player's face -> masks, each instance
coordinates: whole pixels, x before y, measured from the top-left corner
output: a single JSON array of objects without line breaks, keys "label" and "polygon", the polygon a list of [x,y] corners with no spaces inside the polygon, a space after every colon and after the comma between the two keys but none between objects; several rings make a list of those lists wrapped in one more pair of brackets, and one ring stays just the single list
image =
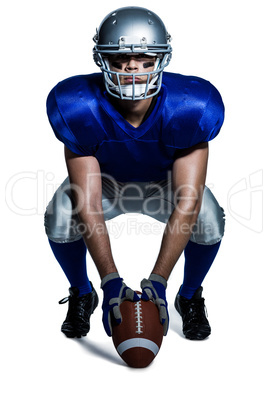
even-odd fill
[{"label": "player's face", "polygon": [[[109,57],[109,63],[111,71],[125,73],[145,73],[152,72],[154,69],[156,57],[143,54],[116,54],[118,55],[113,55]],[[133,84],[133,77],[129,76],[120,75],[120,84],[122,85]],[[142,76],[137,75],[135,78],[135,83],[140,84],[146,83],[147,79],[147,75],[140,75]],[[113,77],[114,82],[117,84],[116,77]]]}]

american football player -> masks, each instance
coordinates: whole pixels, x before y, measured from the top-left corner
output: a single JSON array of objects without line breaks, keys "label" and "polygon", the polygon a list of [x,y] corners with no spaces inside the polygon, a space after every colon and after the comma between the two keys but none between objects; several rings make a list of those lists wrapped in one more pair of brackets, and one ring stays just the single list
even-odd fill
[{"label": "american football player", "polygon": [[69,302],[68,314],[60,329],[68,337],[84,337],[90,329],[90,317],[98,303],[98,295],[88,277],[86,263],[86,254],[88,249],[100,276],[103,293],[103,324],[106,332],[110,337],[112,333],[111,319],[121,323],[120,305],[124,299],[138,301],[138,295],[123,282],[113,257],[108,233],[105,221],[124,213],[136,212],[148,215],[166,224],[160,249],[148,278],[141,281],[142,299],[154,301],[158,307],[160,320],[167,335],[169,320],[166,292],[167,282],[176,263],[184,251],[185,258],[184,277],[175,299],[175,306],[182,318],[183,332],[187,339],[202,340],[210,335],[211,329],[205,311],[202,283],[218,252],[224,232],[224,213],[209,188],[205,186],[208,157],[208,143],[219,133],[224,117],[224,106],[219,92],[209,81],[196,77],[164,72],[171,59],[172,49],[170,44],[171,38],[162,20],[152,11],[138,7],[123,7],[108,14],[101,23],[94,37],[93,58],[101,72],[92,74],[75,76],[58,83],[51,91],[47,100],[47,111],[50,123],[57,138],[64,143],[68,177],[57,190],[45,213],[45,226],[51,249],[70,283],[69,296],[59,302]]}]

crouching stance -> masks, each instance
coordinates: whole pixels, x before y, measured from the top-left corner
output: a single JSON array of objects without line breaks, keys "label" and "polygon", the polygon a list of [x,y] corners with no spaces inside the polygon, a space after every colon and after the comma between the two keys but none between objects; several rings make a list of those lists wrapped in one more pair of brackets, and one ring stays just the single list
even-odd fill
[{"label": "crouching stance", "polygon": [[190,339],[205,339],[211,331],[206,315],[201,285],[217,254],[224,231],[224,213],[212,193],[205,185],[208,156],[208,142],[218,135],[223,122],[224,108],[220,94],[212,84],[202,79],[163,72],[171,57],[170,37],[159,17],[149,10],[137,7],[125,7],[110,14],[105,18],[95,36],[94,59],[103,73],[72,77],[56,85],[49,94],[47,105],[49,120],[57,138],[64,143],[68,177],[57,190],[46,211],[45,218],[46,232],[52,249],[70,284],[70,295],[59,303],[70,302],[67,316],[61,330],[69,337],[85,336],[90,329],[89,320],[98,303],[98,296],[87,275],[86,254],[88,250],[100,275],[103,294],[103,325],[108,336],[112,334],[111,317],[121,323],[120,305],[123,300],[138,300],[138,295],[124,283],[116,267],[105,222],[123,213],[135,212],[145,214],[166,224],[159,254],[148,278],[141,281],[142,299],[153,301],[159,309],[160,320],[167,335],[169,320],[166,292],[168,278],[183,251],[185,257],[184,278],[175,300],[175,306],[182,318],[184,335]]}]

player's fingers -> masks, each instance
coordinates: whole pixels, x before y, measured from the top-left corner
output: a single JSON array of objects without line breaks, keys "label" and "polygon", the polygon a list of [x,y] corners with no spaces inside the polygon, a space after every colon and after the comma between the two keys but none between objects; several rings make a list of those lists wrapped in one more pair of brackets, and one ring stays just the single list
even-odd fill
[{"label": "player's fingers", "polygon": [[120,324],[122,321],[122,316],[120,311],[120,307],[117,305],[115,306],[114,306],[112,310],[114,318],[117,324]]},{"label": "player's fingers", "polygon": [[103,325],[106,333],[110,338],[112,335],[112,328],[111,323],[110,314],[103,314],[103,319],[102,317]]},{"label": "player's fingers", "polygon": [[167,318],[167,312],[165,307],[164,306],[160,306],[159,312],[160,318],[161,323],[163,324]]},{"label": "player's fingers", "polygon": [[144,300],[150,300],[157,299],[157,297],[158,297],[154,287],[153,288],[152,282],[146,279],[143,279],[141,282],[141,287],[143,291],[142,294],[144,296],[140,297]]},{"label": "player's fingers", "polygon": [[162,305],[161,307],[160,305],[159,311],[160,321],[161,323],[164,327],[164,335],[166,335],[168,331],[169,321],[168,313],[166,307]]},{"label": "player's fingers", "polygon": [[148,301],[153,299],[153,295],[150,289],[149,288],[145,288],[145,290],[144,288],[141,296],[141,299],[145,301]]},{"label": "player's fingers", "polygon": [[125,299],[130,300],[135,302],[140,300],[140,299],[136,292],[129,288],[126,288],[125,293]]},{"label": "player's fingers", "polygon": [[169,325],[169,320],[167,319],[163,325],[163,330],[164,336],[166,336],[168,331]]}]

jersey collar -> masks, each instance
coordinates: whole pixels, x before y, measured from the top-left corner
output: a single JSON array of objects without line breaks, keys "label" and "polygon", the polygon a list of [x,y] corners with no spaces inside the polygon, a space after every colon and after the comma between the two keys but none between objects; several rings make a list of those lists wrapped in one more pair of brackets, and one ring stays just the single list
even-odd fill
[{"label": "jersey collar", "polygon": [[133,126],[127,121],[124,118],[113,105],[110,100],[108,93],[105,91],[101,93],[101,97],[100,102],[102,107],[105,111],[116,124],[118,126],[127,134],[133,138],[137,138],[142,137],[145,133],[149,131],[154,124],[161,118],[163,108],[166,96],[166,89],[163,84],[159,93],[155,104],[153,109],[147,119],[137,128]]}]

